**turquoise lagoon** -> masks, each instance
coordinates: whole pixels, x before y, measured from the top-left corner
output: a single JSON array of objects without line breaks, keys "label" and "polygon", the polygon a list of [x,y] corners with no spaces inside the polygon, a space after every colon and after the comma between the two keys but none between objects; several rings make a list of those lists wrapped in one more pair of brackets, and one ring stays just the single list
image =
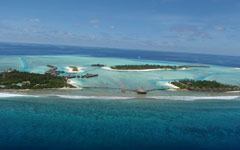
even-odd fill
[{"label": "turquoise lagoon", "polygon": [[[1,56],[0,63],[1,61],[1,66],[0,71],[3,71],[9,68],[14,68],[23,71],[38,73],[43,73],[50,68],[45,65],[50,64],[56,66],[61,70],[66,71],[65,67],[70,66],[74,66],[83,67],[83,72],[74,74],[80,75],[88,73],[95,73],[100,75],[96,78],[82,79],[72,79],[76,85],[88,87],[101,87],[120,88],[118,89],[92,88],[80,90],[47,90],[25,92],[25,94],[47,95],[72,96],[76,99],[76,96],[116,96],[134,98],[158,98],[155,96],[180,96],[179,98],[186,96],[224,96],[240,95],[239,93],[232,94],[222,93],[208,93],[194,92],[172,91],[155,91],[149,92],[147,96],[140,96],[133,92],[121,93],[121,89],[132,89],[134,90],[140,87],[146,89],[169,88],[169,87],[163,84],[170,81],[185,79],[204,80],[215,80],[222,83],[227,84],[240,85],[239,75],[240,77],[240,70],[233,67],[229,67],[210,65],[210,68],[189,68],[185,70],[166,70],[144,71],[114,71],[105,69],[101,67],[92,67],[91,64],[98,63],[104,64],[108,66],[131,64],[149,64],[172,65],[196,65],[192,63],[175,62],[132,59],[117,58],[95,57],[76,55],[69,55],[49,56],[45,55],[29,56],[23,55],[25,56]],[[164,97],[158,97],[162,99]],[[203,64],[196,64],[201,65]]]},{"label": "turquoise lagoon", "polygon": [[[120,89],[89,88],[81,90],[60,90],[16,91],[0,91],[0,149],[138,149],[211,149],[240,149],[240,93],[210,93],[179,91],[154,91],[150,92],[146,95],[138,95],[132,92],[122,93]],[[65,55],[0,55],[0,71],[12,68],[30,72],[43,73],[48,69],[47,64],[55,65],[61,70],[65,70],[66,66],[74,65],[75,66],[84,67],[84,72],[78,74],[97,73],[100,77],[85,79],[73,79],[77,85],[93,87],[107,87],[129,89],[135,89],[142,87],[146,89],[169,88],[162,83],[170,81],[188,78],[188,79],[205,80],[215,80],[227,84],[240,85],[240,70],[236,69],[237,66],[230,64],[235,62],[234,60],[228,61],[225,66],[203,62],[193,63],[179,59],[179,61],[163,61],[159,60],[127,58],[128,51],[125,51],[126,57],[109,57],[78,54]],[[184,70],[164,70],[145,72],[121,72],[108,70],[90,66],[94,63],[102,63],[108,66],[127,64],[147,64],[178,65],[199,64],[210,65],[210,68],[191,68]]]}]

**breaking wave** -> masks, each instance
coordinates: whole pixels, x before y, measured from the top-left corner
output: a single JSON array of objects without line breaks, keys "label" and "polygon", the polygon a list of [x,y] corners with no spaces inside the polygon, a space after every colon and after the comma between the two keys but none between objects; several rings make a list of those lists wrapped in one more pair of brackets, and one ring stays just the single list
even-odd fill
[{"label": "breaking wave", "polygon": [[57,97],[69,99],[102,99],[109,100],[120,99],[118,100],[125,99],[149,99],[166,100],[179,100],[186,101],[203,100],[235,100],[239,99],[240,101],[240,96],[151,96],[141,97],[129,97],[105,96],[79,96],[61,95],[56,95]]},{"label": "breaking wave", "polygon": [[56,95],[57,97],[71,99],[107,99],[111,100],[116,99],[133,99],[136,97],[122,97],[118,96],[120,97],[114,96],[76,96],[62,95]]},{"label": "breaking wave", "polygon": [[4,93],[0,93],[0,98],[20,97],[56,97],[68,99],[93,99],[112,100],[118,100],[137,99],[146,99],[165,100],[177,100],[186,101],[205,100],[240,100],[240,96],[155,96],[137,97],[132,97],[114,96],[93,96],[75,95],[77,96],[69,95],[32,95],[22,94]]},{"label": "breaking wave", "polygon": [[150,96],[152,97],[147,97],[151,99],[167,100],[178,100],[187,101],[202,100],[234,100],[239,99],[240,101],[240,96]]},{"label": "breaking wave", "polygon": [[4,98],[13,97],[39,97],[37,96],[29,95],[19,94],[5,93],[0,93],[0,98]]}]

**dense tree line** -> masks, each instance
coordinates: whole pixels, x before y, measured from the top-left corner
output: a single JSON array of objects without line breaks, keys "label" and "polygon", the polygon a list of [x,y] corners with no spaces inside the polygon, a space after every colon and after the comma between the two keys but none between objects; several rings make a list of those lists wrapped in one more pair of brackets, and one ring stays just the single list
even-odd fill
[{"label": "dense tree line", "polygon": [[176,69],[180,69],[184,67],[179,66],[163,65],[157,65],[145,64],[143,65],[118,65],[111,67],[112,69],[123,70],[136,70],[151,69],[174,69],[172,70]]},{"label": "dense tree line", "polygon": [[72,67],[72,71],[79,71],[78,68],[79,67],[74,66],[70,66],[71,69]]},{"label": "dense tree line", "polygon": [[192,80],[179,80],[181,81],[177,81],[171,82],[172,84],[180,88],[181,89],[193,90],[198,91],[202,91],[200,90],[204,91],[213,90],[217,92],[217,91],[221,92],[219,91],[230,91],[239,90],[240,88],[240,87],[231,85],[226,85],[215,81],[211,81],[203,80],[205,81],[196,80],[198,81]]},{"label": "dense tree line", "polygon": [[13,71],[6,72],[8,71],[0,73],[0,88],[5,89],[36,89],[53,88],[72,87],[72,85],[68,84],[66,79],[63,77],[55,76],[48,74],[40,74],[25,72],[20,72],[16,70],[11,70]]}]

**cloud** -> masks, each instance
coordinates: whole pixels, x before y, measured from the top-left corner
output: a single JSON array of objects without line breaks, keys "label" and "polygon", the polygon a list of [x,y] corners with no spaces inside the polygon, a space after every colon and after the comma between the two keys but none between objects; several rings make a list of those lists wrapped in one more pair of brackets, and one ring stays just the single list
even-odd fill
[{"label": "cloud", "polygon": [[199,30],[203,30],[205,28],[202,26],[198,26],[197,29]]},{"label": "cloud", "polygon": [[221,31],[225,30],[225,27],[221,26],[214,26],[214,30]]},{"label": "cloud", "polygon": [[184,32],[191,33],[195,32],[194,29],[192,29],[184,27],[173,27],[175,28],[170,28],[169,31],[172,32]]},{"label": "cloud", "polygon": [[0,31],[2,29],[3,30],[16,31],[20,29],[18,26],[4,25],[0,25]]},{"label": "cloud", "polygon": [[235,31],[239,29],[239,27],[231,27],[230,29]]},{"label": "cloud", "polygon": [[79,24],[74,24],[71,26],[78,27],[81,25]]},{"label": "cloud", "polygon": [[109,29],[113,30],[117,28],[115,26],[111,26],[110,25]]},{"label": "cloud", "polygon": [[201,39],[206,39],[210,38],[208,34],[204,32],[199,32],[199,34],[198,32],[196,36],[203,38]]},{"label": "cloud", "polygon": [[61,36],[72,36],[74,34],[71,32],[67,32],[59,30],[55,30],[54,32],[53,30],[53,33]]},{"label": "cloud", "polygon": [[182,34],[178,34],[178,37],[181,38],[188,38],[189,36],[190,35]]},{"label": "cloud", "polygon": [[100,23],[102,21],[98,19],[92,19],[94,20],[89,20],[89,23],[94,23],[92,24],[96,23]]},{"label": "cloud", "polygon": [[176,45],[174,43],[166,41],[151,40],[136,40],[137,43],[144,46],[148,46],[157,48],[164,47],[170,47]]},{"label": "cloud", "polygon": [[211,37],[205,32],[204,31],[205,28],[202,26],[191,26],[189,27],[174,27],[169,29],[170,32],[176,32],[177,34],[178,35],[174,36],[182,39],[193,40],[197,38],[205,39],[209,39]]},{"label": "cloud", "polygon": [[28,28],[24,28],[23,31],[26,32],[30,32],[34,33],[39,32],[37,30]]},{"label": "cloud", "polygon": [[29,22],[40,22],[40,19],[38,18],[30,18],[26,19],[25,17],[24,21]]}]

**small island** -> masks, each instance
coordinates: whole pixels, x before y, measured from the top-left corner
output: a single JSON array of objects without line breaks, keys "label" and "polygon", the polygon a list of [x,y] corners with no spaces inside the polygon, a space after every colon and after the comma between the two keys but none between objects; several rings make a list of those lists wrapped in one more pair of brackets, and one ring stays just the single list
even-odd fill
[{"label": "small island", "polygon": [[74,71],[79,71],[78,68],[79,67],[73,66],[68,66],[73,69],[71,70]]},{"label": "small island", "polygon": [[72,66],[68,66],[67,68],[66,66],[67,72],[72,73],[78,73],[83,72],[83,68],[82,67]]},{"label": "small island", "polygon": [[227,85],[214,81],[208,81],[206,80],[202,81],[186,80],[182,80],[178,81],[174,81],[170,83],[175,86],[180,88],[180,89],[192,91],[210,92],[223,92],[236,91],[240,91],[240,87],[238,86],[231,85]]},{"label": "small island", "polygon": [[[189,65],[174,66],[168,65],[155,65],[149,64],[146,64],[142,65],[118,65],[107,68],[110,70],[116,70],[123,71],[121,70],[132,71],[138,71],[145,70],[149,71],[156,70],[183,70],[187,68],[200,67],[208,68],[211,66],[205,66]],[[107,69],[106,67],[105,69]]]},{"label": "small island", "polygon": [[44,74],[40,74],[25,72],[20,72],[17,70],[7,70],[9,71],[1,72],[0,75],[0,89],[37,89],[56,88],[75,88],[73,85],[69,84],[66,78],[46,73]]}]

